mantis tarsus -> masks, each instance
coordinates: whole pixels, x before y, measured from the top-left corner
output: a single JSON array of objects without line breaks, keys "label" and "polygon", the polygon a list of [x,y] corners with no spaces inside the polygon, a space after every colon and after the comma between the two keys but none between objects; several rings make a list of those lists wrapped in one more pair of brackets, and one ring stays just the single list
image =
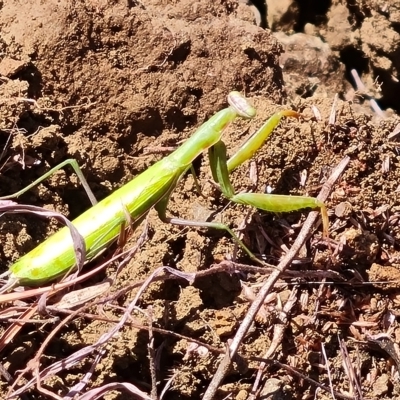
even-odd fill
[{"label": "mantis tarsus", "polygon": [[[235,193],[229,178],[229,173],[253,155],[262,145],[279,122],[282,117],[299,117],[297,112],[289,110],[281,111],[275,114],[255,133],[243,145],[231,158],[227,161],[225,145],[221,139],[223,131],[236,117],[253,118],[257,112],[239,92],[231,92],[228,96],[229,107],[220,111],[198,128],[196,132],[171,154],[157,162],[135,178],[97,204],[94,196],[90,195],[93,206],[72,222],[84,239],[86,247],[86,261],[91,260],[117,238],[123,227],[127,225],[127,212],[134,227],[138,226],[152,207],[156,209],[162,221],[175,224],[222,229],[228,232],[254,260],[254,255],[237,237],[232,230],[225,225],[213,222],[197,222],[167,217],[166,208],[171,193],[175,188],[179,180],[191,166],[193,161],[206,149],[209,153],[211,170],[214,180],[220,187],[223,194],[233,202],[252,206],[266,211],[277,212],[285,212],[308,208],[320,208],[322,215],[324,235],[328,235],[328,218],[326,209],[323,203],[311,197],[248,193]],[[63,276],[75,266],[76,258],[69,228],[64,227],[9,267],[9,284],[16,285],[37,286]],[[76,161],[70,159],[57,166],[23,190],[24,192],[66,164],[71,164],[85,186],[90,189]],[[22,191],[10,196],[1,199],[17,197]]]}]

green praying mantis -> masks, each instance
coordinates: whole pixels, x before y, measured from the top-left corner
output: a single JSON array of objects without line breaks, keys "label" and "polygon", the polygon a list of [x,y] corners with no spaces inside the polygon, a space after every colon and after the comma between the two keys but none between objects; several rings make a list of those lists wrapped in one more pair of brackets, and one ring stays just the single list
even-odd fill
[{"label": "green praying mantis", "polygon": [[[253,134],[228,161],[226,147],[221,138],[226,127],[238,117],[248,119],[256,116],[256,111],[239,92],[231,92],[228,96],[228,107],[218,112],[206,122],[188,139],[178,148],[168,156],[155,163],[142,173],[101,201],[97,203],[76,161],[72,159],[67,160],[54,168],[22,191],[2,199],[16,197],[47,177],[52,173],[67,164],[71,165],[87,189],[93,206],[77,218],[72,223],[83,239],[86,250],[85,262],[91,260],[112,243],[128,225],[136,227],[141,223],[151,208],[154,207],[162,221],[180,225],[221,229],[226,230],[252,259],[257,259],[228,226],[214,222],[200,222],[168,217],[166,211],[170,195],[183,175],[191,168],[193,162],[203,151],[208,150],[212,175],[224,196],[232,202],[252,206],[262,210],[278,213],[298,210],[306,208],[320,208],[322,217],[324,235],[328,236],[328,216],[325,204],[314,198],[305,196],[294,196],[254,193],[235,193],[229,178],[229,173],[242,163],[251,158],[262,145],[283,117],[299,117],[298,113],[291,110],[280,111],[272,116],[258,131]],[[74,248],[71,230],[65,226],[55,233],[9,267],[9,285],[39,286],[64,276],[77,265],[77,256]]]}]

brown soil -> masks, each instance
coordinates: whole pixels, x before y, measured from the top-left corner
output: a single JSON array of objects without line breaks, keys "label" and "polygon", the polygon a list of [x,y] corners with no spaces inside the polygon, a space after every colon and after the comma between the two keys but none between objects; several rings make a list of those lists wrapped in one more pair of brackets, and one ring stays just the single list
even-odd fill
[{"label": "brown soil", "polygon": [[[103,198],[165,155],[164,151],[181,143],[212,114],[226,106],[226,94],[233,89],[243,92],[259,110],[255,120],[235,123],[223,137],[230,153],[272,114],[284,107],[300,111],[304,118],[284,121],[256,156],[258,193],[272,186],[274,193],[316,196],[332,169],[346,155],[352,160],[326,203],[330,212],[330,250],[318,229],[275,289],[239,351],[247,365],[234,364],[216,398],[246,399],[251,390],[259,363],[250,357],[262,357],[270,347],[279,313],[293,289],[298,300],[289,313],[282,344],[268,357],[298,369],[302,374],[350,398],[361,398],[356,388],[359,381],[363,398],[400,399],[399,360],[388,348],[399,339],[400,233],[400,147],[393,132],[399,122],[396,116],[378,119],[368,108],[359,108],[359,97],[352,92],[352,103],[339,100],[334,108],[334,93],[349,97],[352,87],[345,79],[354,65],[345,61],[345,54],[363,54],[366,65],[359,73],[367,88],[363,99],[383,98],[383,105],[399,111],[400,103],[383,83],[381,92],[371,92],[377,75],[396,80],[399,76],[397,5],[376,1],[351,1],[347,7],[334,0],[325,10],[316,9],[313,20],[305,11],[303,2],[289,2],[288,9],[298,22],[290,25],[282,9],[268,22],[277,29],[298,30],[297,37],[285,38],[255,25],[261,20],[255,9],[242,2],[202,0],[196,2],[171,0],[125,1],[30,1],[0,1],[0,132],[1,148],[0,195],[15,193],[64,159],[76,158],[97,198]],[[175,227],[161,223],[153,210],[149,215],[148,240],[121,270],[113,285],[92,299],[96,304],[81,310],[46,346],[37,366],[41,370],[96,342],[115,325],[137,293],[137,285],[162,265],[188,273],[204,271],[235,254],[232,238],[215,231]],[[234,335],[266,273],[235,273],[228,271],[208,275],[190,284],[182,279],[155,282],[140,296],[139,307],[150,314],[154,326],[223,350]],[[275,265],[295,240],[306,213],[271,215],[228,204],[211,184],[206,156],[195,163],[204,197],[197,194],[191,174],[183,179],[171,196],[168,213],[186,219],[216,218],[235,228],[243,226],[243,240],[258,255],[262,254],[266,261]],[[210,348],[195,348],[187,339],[164,332],[153,332],[157,361],[158,394],[172,378],[165,399],[201,399],[222,358]],[[134,327],[150,320],[136,309],[121,331],[104,348],[104,352],[82,393],[112,382],[127,382],[150,394],[149,330]],[[18,202],[56,210],[73,219],[91,205],[75,175],[67,168],[18,198]],[[0,254],[3,270],[58,228],[57,223],[29,215],[2,215],[0,222]],[[67,315],[54,308],[46,315],[35,314],[36,323],[27,323],[1,352],[0,362],[13,381],[30,362],[59,322],[51,317]],[[330,394],[288,370],[269,365],[260,384],[264,398],[285,399],[331,398]],[[96,354],[91,355],[42,382],[42,390],[35,383],[26,391],[27,399],[52,399],[47,390],[63,397],[88,374]],[[30,299],[2,305],[2,334],[36,299]],[[252,189],[248,162],[231,175],[236,191]],[[115,264],[75,289],[90,290],[116,272]],[[107,393],[106,399],[131,399],[135,396],[122,389]],[[0,397],[5,399],[10,386],[3,370]],[[129,238],[126,248],[134,246],[143,230],[143,225]],[[94,268],[111,255],[111,251],[84,268]],[[33,376],[31,371],[16,383],[18,388]],[[251,264],[240,250],[236,256],[238,262]],[[376,337],[385,333],[386,348]],[[288,47],[284,56],[278,38]],[[337,119],[328,123],[333,107]]]}]

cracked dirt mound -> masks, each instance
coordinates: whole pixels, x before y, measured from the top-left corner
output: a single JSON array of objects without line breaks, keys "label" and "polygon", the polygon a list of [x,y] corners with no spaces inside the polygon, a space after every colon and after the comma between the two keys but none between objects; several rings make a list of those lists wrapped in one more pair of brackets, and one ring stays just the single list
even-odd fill
[{"label": "cracked dirt mound", "polygon": [[[400,38],[399,20],[400,12],[400,5],[398,1],[387,2],[383,1],[297,0],[266,0],[268,25],[284,45],[286,52],[281,62],[284,66],[285,82],[291,92],[304,97],[311,97],[315,92],[317,96],[339,94],[348,100],[364,106],[360,110],[366,113],[372,112],[368,100],[375,99],[383,110],[392,109],[399,113],[400,105],[398,100],[400,56],[398,50]],[[362,83],[356,81],[352,70],[356,71]],[[254,0],[255,5],[263,1]]]},{"label": "cracked dirt mound", "polygon": [[[227,130],[225,140],[229,149],[234,149],[286,100],[282,74],[278,64],[282,46],[268,32],[254,25],[252,12],[232,1],[217,3],[205,0],[200,2],[166,1],[140,2],[32,2],[29,8],[19,1],[3,2],[0,17],[2,55],[0,65],[2,167],[0,179],[1,194],[12,194],[67,157],[77,158],[96,196],[101,199],[178,145],[212,114],[226,106],[226,94],[233,89],[245,93],[259,110],[255,121],[239,122]],[[234,366],[217,397],[245,398],[251,389],[257,364],[250,356],[262,356],[270,345],[280,305],[285,304],[295,283],[297,299],[282,344],[271,358],[301,369],[304,373],[328,386],[328,376],[321,366],[321,346],[327,346],[330,363],[335,365],[334,389],[351,393],[351,386],[342,370],[337,333],[346,340],[352,361],[357,364],[360,351],[365,357],[361,378],[366,395],[392,398],[400,391],[383,354],[378,356],[367,347],[355,347],[351,339],[365,340],[365,335],[383,333],[387,316],[379,312],[384,302],[388,314],[397,312],[396,286],[363,286],[363,281],[397,281],[396,268],[399,264],[399,143],[388,139],[397,121],[372,122],[371,116],[355,114],[347,103],[337,103],[335,125],[327,123],[334,99],[318,97],[311,102],[295,98],[286,105],[303,113],[302,121],[286,120],[257,155],[257,192],[272,186],[275,193],[316,195],[330,171],[345,154],[351,156],[351,163],[328,203],[331,214],[332,258],[318,232],[292,266],[295,275],[284,275],[266,305],[266,316],[259,319],[240,350],[248,365]],[[201,398],[221,359],[214,349],[224,350],[244,316],[252,295],[241,295],[241,279],[254,292],[264,277],[263,272],[235,274],[230,270],[198,278],[191,286],[184,280],[164,281],[153,284],[140,296],[140,308],[152,312],[153,327],[175,332],[186,338],[156,331],[154,346],[159,351],[157,377],[160,392],[170,377],[174,377],[165,399]],[[136,294],[138,285],[160,266],[169,266],[185,273],[206,272],[214,264],[234,255],[233,241],[219,232],[177,228],[160,223],[154,211],[150,213],[147,242],[122,270],[110,289],[97,295],[98,304],[84,309],[64,325],[45,349],[39,363],[41,370],[92,344],[113,327]],[[210,215],[236,228],[244,223],[244,242],[275,265],[298,234],[303,213],[275,216],[230,206],[210,183],[207,156],[195,163],[204,197],[198,196],[191,176],[186,177],[173,193],[169,210],[172,215],[192,219],[197,212],[204,219]],[[112,382],[129,382],[148,394],[151,381],[147,348],[149,335],[146,329],[138,330],[136,324],[147,324],[149,320],[136,310],[132,319],[106,347],[85,391]],[[18,199],[20,203],[34,204],[58,210],[73,219],[90,205],[74,174],[62,171]],[[57,228],[57,224],[28,216],[4,216],[0,220],[2,270]],[[26,325],[1,353],[1,363],[15,380],[59,322],[40,316],[47,323]],[[282,369],[271,368],[266,372],[266,392],[272,379],[280,379],[275,390],[290,399],[299,393],[314,394],[316,386]],[[45,388],[64,397],[89,370],[94,359],[89,357],[44,382]],[[232,176],[236,190],[250,190],[254,185],[245,164]],[[3,338],[11,319],[34,304],[34,299],[19,304],[15,312],[9,303],[1,306],[9,321],[3,321]],[[117,271],[115,264],[75,288],[87,291]],[[340,281],[315,289],[326,273]],[[195,339],[215,348],[194,348],[187,338]],[[36,398],[51,398],[31,387],[28,391]],[[107,398],[134,398],[113,391]],[[141,227],[126,246],[133,246],[142,231]],[[1,384],[2,398],[10,388],[3,378]],[[318,107],[322,120],[316,121],[311,106]],[[50,313],[63,317],[68,312],[53,309]],[[386,382],[376,386],[371,376]],[[87,268],[100,264],[110,253]],[[239,251],[239,261],[249,262]],[[16,387],[27,383],[21,378]]]}]

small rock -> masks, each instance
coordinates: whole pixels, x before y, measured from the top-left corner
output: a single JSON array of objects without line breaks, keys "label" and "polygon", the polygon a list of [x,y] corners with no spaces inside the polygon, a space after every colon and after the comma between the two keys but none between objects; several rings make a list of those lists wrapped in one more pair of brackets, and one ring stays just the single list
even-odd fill
[{"label": "small rock", "polygon": [[200,295],[200,291],[192,286],[188,286],[181,291],[178,301],[175,304],[176,319],[179,321],[185,319],[189,317],[194,313],[198,311],[203,305]]},{"label": "small rock", "polygon": [[386,394],[387,394],[388,390],[389,378],[387,374],[383,374],[377,378],[373,385],[373,390],[372,397],[380,397]]},{"label": "small rock", "polygon": [[267,18],[268,28],[274,31],[293,31],[295,25],[298,20],[300,9],[297,1],[293,0],[266,0],[267,6]]},{"label": "small rock", "polygon": [[274,378],[269,378],[266,382],[260,393],[260,398],[267,400],[278,400],[283,399],[282,386],[283,386],[282,382],[278,379]]},{"label": "small rock", "polygon": [[0,75],[10,78],[19,72],[28,65],[26,61],[11,59],[13,58],[7,58],[7,57],[0,61]]},{"label": "small rock", "polygon": [[350,260],[359,263],[369,263],[374,262],[378,253],[379,249],[379,242],[378,237],[374,234],[367,231],[362,232],[361,230],[354,228],[350,228],[345,231],[343,235],[344,235],[346,244],[354,251],[354,253]]},{"label": "small rock", "polygon": [[335,208],[335,215],[339,218],[346,218],[350,216],[352,211],[352,207],[350,203],[348,202],[340,202]]},{"label": "small rock", "polygon": [[398,289],[400,285],[400,266],[392,265],[394,266],[385,266],[375,263],[373,263],[370,268],[367,272],[369,282],[373,283],[377,287],[388,290],[394,289]]}]

